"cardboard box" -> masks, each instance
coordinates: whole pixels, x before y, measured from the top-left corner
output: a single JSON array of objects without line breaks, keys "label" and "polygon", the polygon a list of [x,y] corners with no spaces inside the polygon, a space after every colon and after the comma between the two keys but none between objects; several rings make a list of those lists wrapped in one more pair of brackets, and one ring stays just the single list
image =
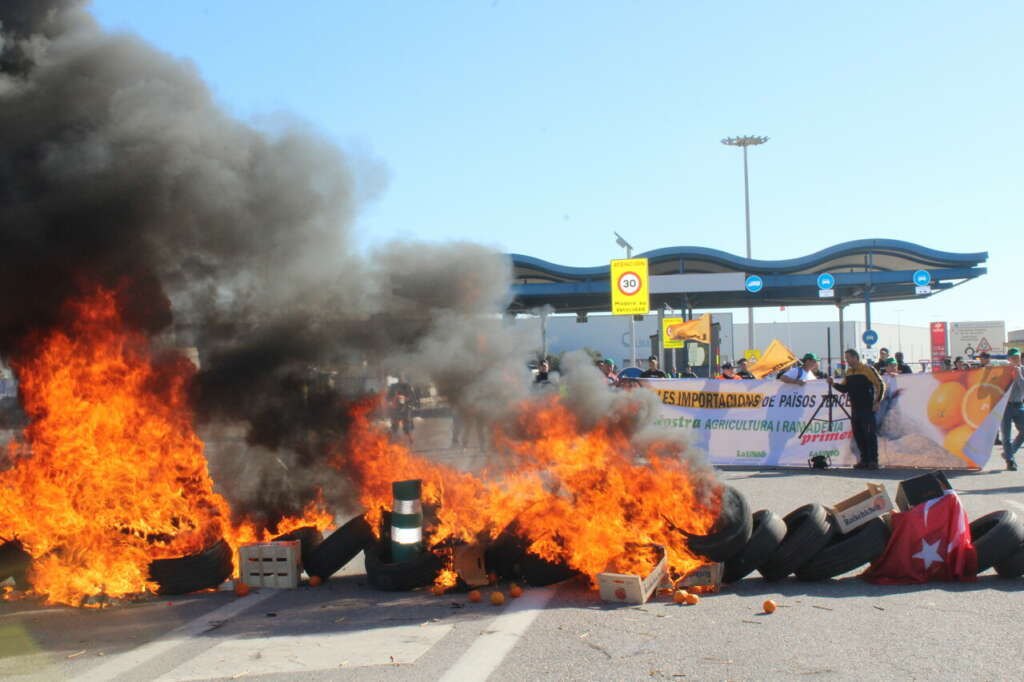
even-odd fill
[{"label": "cardboard box", "polygon": [[918,476],[902,481],[898,487],[896,503],[900,510],[904,512],[921,503],[942,496],[945,490],[951,489],[951,485],[942,471],[934,471],[929,473]]},{"label": "cardboard box", "polygon": [[453,556],[453,569],[463,582],[470,587],[480,587],[488,584],[489,580],[485,565],[485,558],[484,549],[481,545],[474,544],[470,545],[461,545],[455,548]]},{"label": "cardboard box", "polygon": [[639,604],[644,604],[659,585],[666,580],[666,555],[664,547],[655,545],[660,554],[660,560],[650,574],[642,578],[638,575],[603,572],[597,575],[598,584],[601,598],[606,601]]},{"label": "cardboard box", "polygon": [[702,566],[688,573],[682,580],[677,583],[677,587],[686,587],[703,588],[702,591],[713,592],[719,591],[724,570],[724,565],[720,562]]},{"label": "cardboard box", "polygon": [[240,579],[251,587],[297,588],[301,569],[301,543],[296,540],[246,544],[239,547],[239,563]]},{"label": "cardboard box", "polygon": [[841,533],[845,534],[858,527],[862,526],[872,519],[880,517],[893,510],[893,503],[884,485],[872,483],[868,483],[865,491],[837,503],[830,509],[837,527]]}]

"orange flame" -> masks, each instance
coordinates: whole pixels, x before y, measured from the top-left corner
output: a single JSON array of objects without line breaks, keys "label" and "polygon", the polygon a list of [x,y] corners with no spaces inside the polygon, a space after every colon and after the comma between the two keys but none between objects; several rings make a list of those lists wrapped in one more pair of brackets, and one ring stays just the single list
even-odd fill
[{"label": "orange flame", "polygon": [[[22,442],[9,445],[10,468],[0,472],[0,535],[19,538],[33,558],[29,578],[34,592],[46,596],[47,603],[81,604],[84,598],[94,595],[121,597],[155,588],[148,578],[148,564],[155,559],[176,557],[203,550],[223,536],[235,550],[240,542],[264,540],[267,532],[247,522],[234,526],[226,499],[214,492],[201,442],[194,430],[185,388],[196,368],[182,356],[152,359],[147,337],[123,324],[113,292],[100,291],[84,299],[67,304],[70,324],[36,341],[32,353],[14,363],[30,425],[24,430]],[[330,518],[314,500],[303,519],[289,519],[277,529],[283,532],[305,525],[326,526]]]},{"label": "orange flame", "polygon": [[[368,520],[376,528],[382,510],[391,506],[391,481],[420,477],[424,505],[437,505],[437,524],[425,529],[428,545],[451,541],[472,541],[496,538],[513,520],[521,533],[531,541],[529,550],[548,560],[563,561],[591,578],[608,569],[646,575],[658,562],[654,552],[637,550],[637,545],[660,544],[666,548],[668,566],[673,573],[684,574],[706,562],[688,551],[683,537],[672,525],[697,533],[707,532],[713,524],[720,501],[720,490],[708,502],[699,499],[699,477],[672,446],[661,442],[636,453],[620,414],[588,431],[582,430],[570,410],[555,395],[546,402],[527,402],[520,407],[517,437],[501,431],[495,433],[496,449],[506,452],[504,471],[489,470],[477,476],[413,455],[401,444],[390,442],[385,432],[372,424],[370,417],[378,402],[366,402],[354,408],[352,423],[334,463],[351,471],[360,490],[362,504],[368,508]],[[635,454],[642,454],[647,463],[636,463]]]}]

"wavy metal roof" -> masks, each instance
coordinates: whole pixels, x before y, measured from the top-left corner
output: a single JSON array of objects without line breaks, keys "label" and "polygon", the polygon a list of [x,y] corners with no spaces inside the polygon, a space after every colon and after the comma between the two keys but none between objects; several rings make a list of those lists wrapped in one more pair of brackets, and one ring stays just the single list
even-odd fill
[{"label": "wavy metal roof", "polygon": [[[650,275],[737,273],[762,275],[765,287],[754,295],[737,287],[730,290],[690,292],[685,294],[691,307],[699,309],[823,304],[846,305],[867,300],[886,301],[918,298],[912,278],[913,271],[924,269],[932,274],[932,291],[937,293],[984,274],[987,252],[965,253],[944,252],[901,240],[883,239],[865,239],[838,244],[805,256],[775,261],[748,259],[716,249],[690,246],[667,247],[635,255],[649,260]],[[610,306],[610,266],[578,267],[558,264],[522,254],[510,254],[514,276],[512,310],[527,310],[549,305],[559,312],[607,311]],[[827,272],[835,276],[835,299],[820,299],[816,282],[817,274]],[[678,308],[681,292],[652,294],[651,302],[654,309],[666,303]]]},{"label": "wavy metal roof", "polygon": [[[802,257],[773,261],[749,259],[720,250],[693,246],[668,247],[637,254],[633,257],[649,259],[650,274],[738,272],[762,275],[857,271],[871,270],[876,272],[927,269],[972,268],[984,263],[988,256],[987,252],[965,253],[944,252],[901,240],[883,239],[865,239],[841,243]],[[509,254],[513,264],[515,282],[519,283],[589,281],[609,277],[609,264],[592,267],[577,267],[558,264],[522,254]]]}]

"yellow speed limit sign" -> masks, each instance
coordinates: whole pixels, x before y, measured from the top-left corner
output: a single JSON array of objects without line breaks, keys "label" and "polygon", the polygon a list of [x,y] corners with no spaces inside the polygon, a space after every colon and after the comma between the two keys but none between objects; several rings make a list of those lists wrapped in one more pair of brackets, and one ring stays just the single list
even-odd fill
[{"label": "yellow speed limit sign", "polygon": [[620,259],[611,261],[611,284],[612,314],[617,315],[627,315],[646,314],[650,312],[649,290],[648,283],[648,259]]}]

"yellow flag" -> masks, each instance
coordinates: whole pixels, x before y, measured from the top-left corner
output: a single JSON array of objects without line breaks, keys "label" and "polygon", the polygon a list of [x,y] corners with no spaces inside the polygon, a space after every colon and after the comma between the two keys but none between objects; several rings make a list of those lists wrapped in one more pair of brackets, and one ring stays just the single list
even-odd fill
[{"label": "yellow flag", "polygon": [[[665,320],[664,330],[663,334],[666,348],[675,347],[680,347],[682,341],[691,340],[706,344],[711,342],[711,314],[704,314],[698,320],[684,321],[677,318],[670,324],[668,319]],[[678,346],[669,345],[669,341],[680,343]]]},{"label": "yellow flag", "polygon": [[785,369],[796,363],[798,359],[789,348],[777,340],[773,340],[758,361],[748,366],[748,372],[756,378],[760,379]]}]

